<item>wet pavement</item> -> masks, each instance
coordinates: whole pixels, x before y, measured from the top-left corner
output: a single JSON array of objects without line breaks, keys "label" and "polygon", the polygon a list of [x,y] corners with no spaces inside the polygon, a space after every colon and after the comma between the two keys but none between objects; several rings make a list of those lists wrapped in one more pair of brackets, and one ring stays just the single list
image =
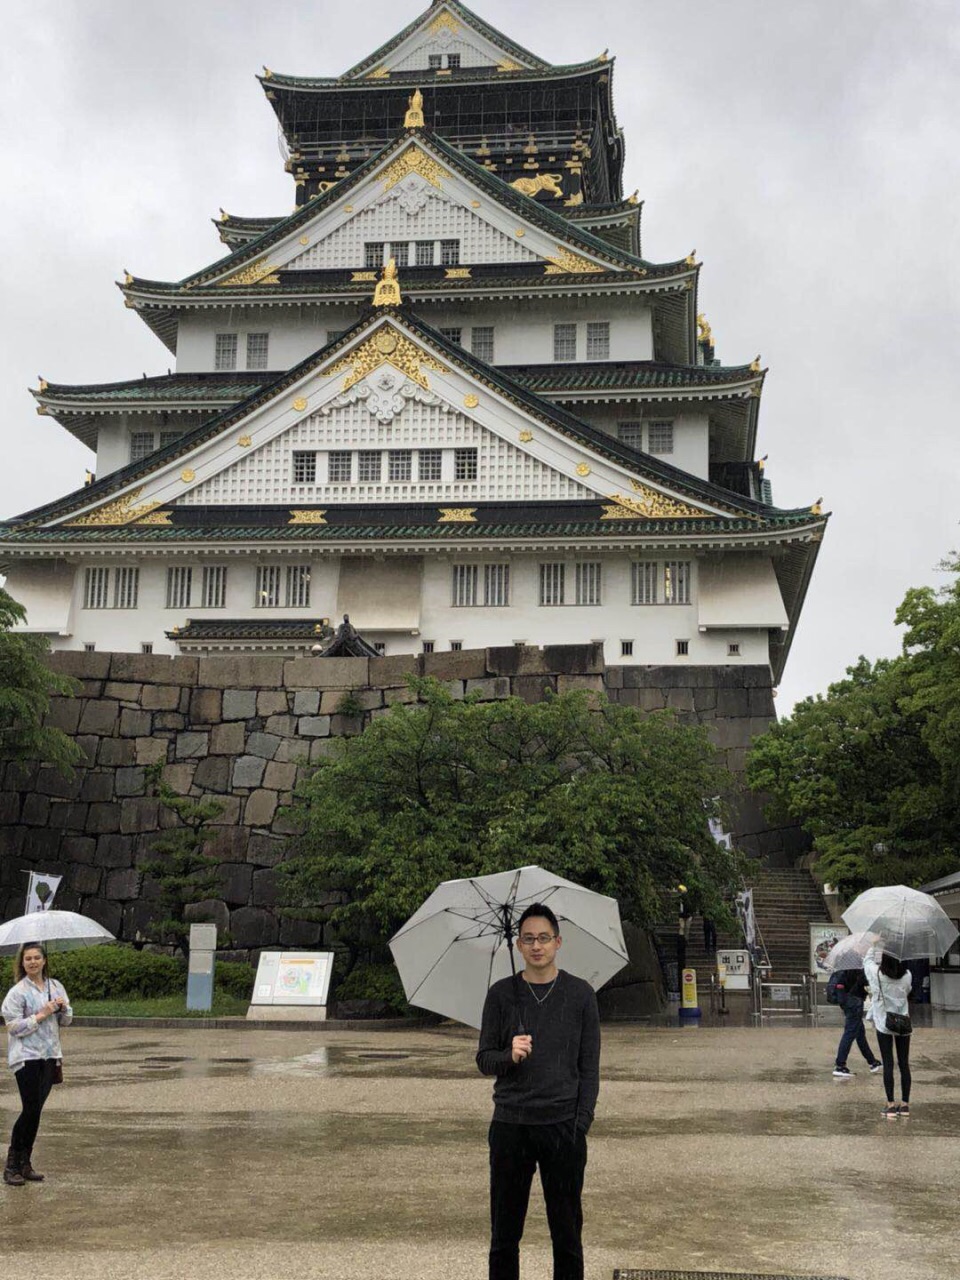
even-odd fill
[{"label": "wet pavement", "polygon": [[[6,1274],[52,1271],[64,1280],[221,1280],[404,1278],[484,1280],[487,1220],[486,1136],[492,1086],[474,1068],[475,1036],[457,1027],[395,1032],[74,1029],[66,1035],[65,1084],[49,1102],[35,1159],[49,1181],[20,1189],[0,1187],[0,1262]],[[610,1280],[616,1267],[840,1275],[853,1280],[956,1280],[960,1273],[960,1230],[954,1213],[960,1173],[960,1038],[951,1028],[927,1027],[914,1034],[914,1113],[909,1121],[884,1122],[882,1082],[851,1059],[855,1080],[835,1083],[831,1075],[837,1028],[650,1028],[622,1025],[604,1028],[601,1097],[591,1137],[584,1200],[588,1279]],[[539,1191],[535,1185],[524,1248],[523,1280],[549,1278],[549,1243]],[[8,1122],[14,1115],[15,1086],[7,1074],[2,1096]]]}]

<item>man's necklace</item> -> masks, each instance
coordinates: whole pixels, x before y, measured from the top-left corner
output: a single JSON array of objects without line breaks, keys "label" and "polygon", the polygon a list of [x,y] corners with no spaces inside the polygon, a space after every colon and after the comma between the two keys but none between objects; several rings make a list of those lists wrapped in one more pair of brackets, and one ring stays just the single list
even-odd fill
[{"label": "man's necklace", "polygon": [[533,997],[538,1005],[542,1005],[552,992],[558,981],[560,975],[558,970],[558,973],[549,985],[549,988],[544,996],[540,998],[536,993],[535,986],[540,984],[533,984],[528,982],[527,985]]}]

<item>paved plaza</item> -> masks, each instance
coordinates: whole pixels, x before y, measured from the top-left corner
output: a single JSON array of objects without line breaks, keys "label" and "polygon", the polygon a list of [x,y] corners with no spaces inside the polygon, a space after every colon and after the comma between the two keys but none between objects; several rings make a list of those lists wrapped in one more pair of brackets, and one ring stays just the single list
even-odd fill
[{"label": "paved plaza", "polygon": [[[53,1272],[65,1280],[272,1280],[284,1277],[318,1280],[484,1280],[487,1221],[486,1135],[492,1085],[474,1070],[474,1034],[452,1027],[391,1033],[241,1030],[155,1030],[74,1029],[66,1038],[65,1085],[49,1103],[36,1154],[47,1184],[3,1191],[0,1263],[12,1274]],[[588,1278],[610,1280],[615,1267],[810,1273],[862,1280],[954,1280],[960,1271],[960,1230],[955,1212],[960,1170],[960,1043],[955,1029],[918,1030],[914,1045],[914,1116],[907,1122],[881,1120],[882,1083],[861,1070],[851,1083],[831,1080],[836,1029],[653,1029],[623,1026],[604,1027],[603,1078],[584,1191]],[[523,1280],[548,1280],[550,1247],[536,1184],[524,1251]],[[8,1076],[4,1088],[5,1123],[12,1117],[15,1090]]]}]

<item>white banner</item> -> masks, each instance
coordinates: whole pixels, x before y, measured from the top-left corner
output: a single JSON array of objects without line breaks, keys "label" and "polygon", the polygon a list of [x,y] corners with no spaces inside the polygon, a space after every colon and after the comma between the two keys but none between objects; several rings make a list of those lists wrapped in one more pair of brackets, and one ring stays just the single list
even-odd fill
[{"label": "white banner", "polygon": [[26,901],[25,914],[47,910],[51,908],[59,886],[63,877],[59,875],[50,875],[43,873],[29,873],[29,882]]},{"label": "white banner", "polygon": [[735,902],[736,910],[740,919],[747,947],[753,956],[756,952],[756,926],[753,902],[753,888],[745,890],[737,895]]}]

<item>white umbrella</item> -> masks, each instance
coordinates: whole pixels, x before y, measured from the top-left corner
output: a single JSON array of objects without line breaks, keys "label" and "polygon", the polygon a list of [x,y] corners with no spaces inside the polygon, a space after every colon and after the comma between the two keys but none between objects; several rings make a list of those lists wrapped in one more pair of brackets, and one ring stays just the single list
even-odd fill
[{"label": "white umbrella", "polygon": [[881,935],[868,931],[850,934],[840,939],[833,947],[824,959],[824,968],[833,971],[864,968],[867,955],[875,947],[882,943]]},{"label": "white umbrella", "polygon": [[72,950],[115,941],[114,936],[105,928],[94,920],[77,913],[66,911],[50,910],[35,912],[21,916],[0,925],[0,954],[14,954],[23,943],[40,942],[49,950]]},{"label": "white umbrella", "polygon": [[958,936],[958,930],[939,904],[932,896],[902,885],[871,888],[860,895],[841,916],[852,932],[868,930],[881,935],[883,949],[900,960],[928,958],[935,960],[945,955]]},{"label": "white umbrella", "polygon": [[479,1029],[488,986],[513,972],[513,939],[517,922],[527,906],[537,902],[549,906],[558,919],[563,942],[557,965],[599,988],[628,962],[617,902],[533,865],[487,876],[449,881],[440,885],[389,942],[409,1002]]}]

